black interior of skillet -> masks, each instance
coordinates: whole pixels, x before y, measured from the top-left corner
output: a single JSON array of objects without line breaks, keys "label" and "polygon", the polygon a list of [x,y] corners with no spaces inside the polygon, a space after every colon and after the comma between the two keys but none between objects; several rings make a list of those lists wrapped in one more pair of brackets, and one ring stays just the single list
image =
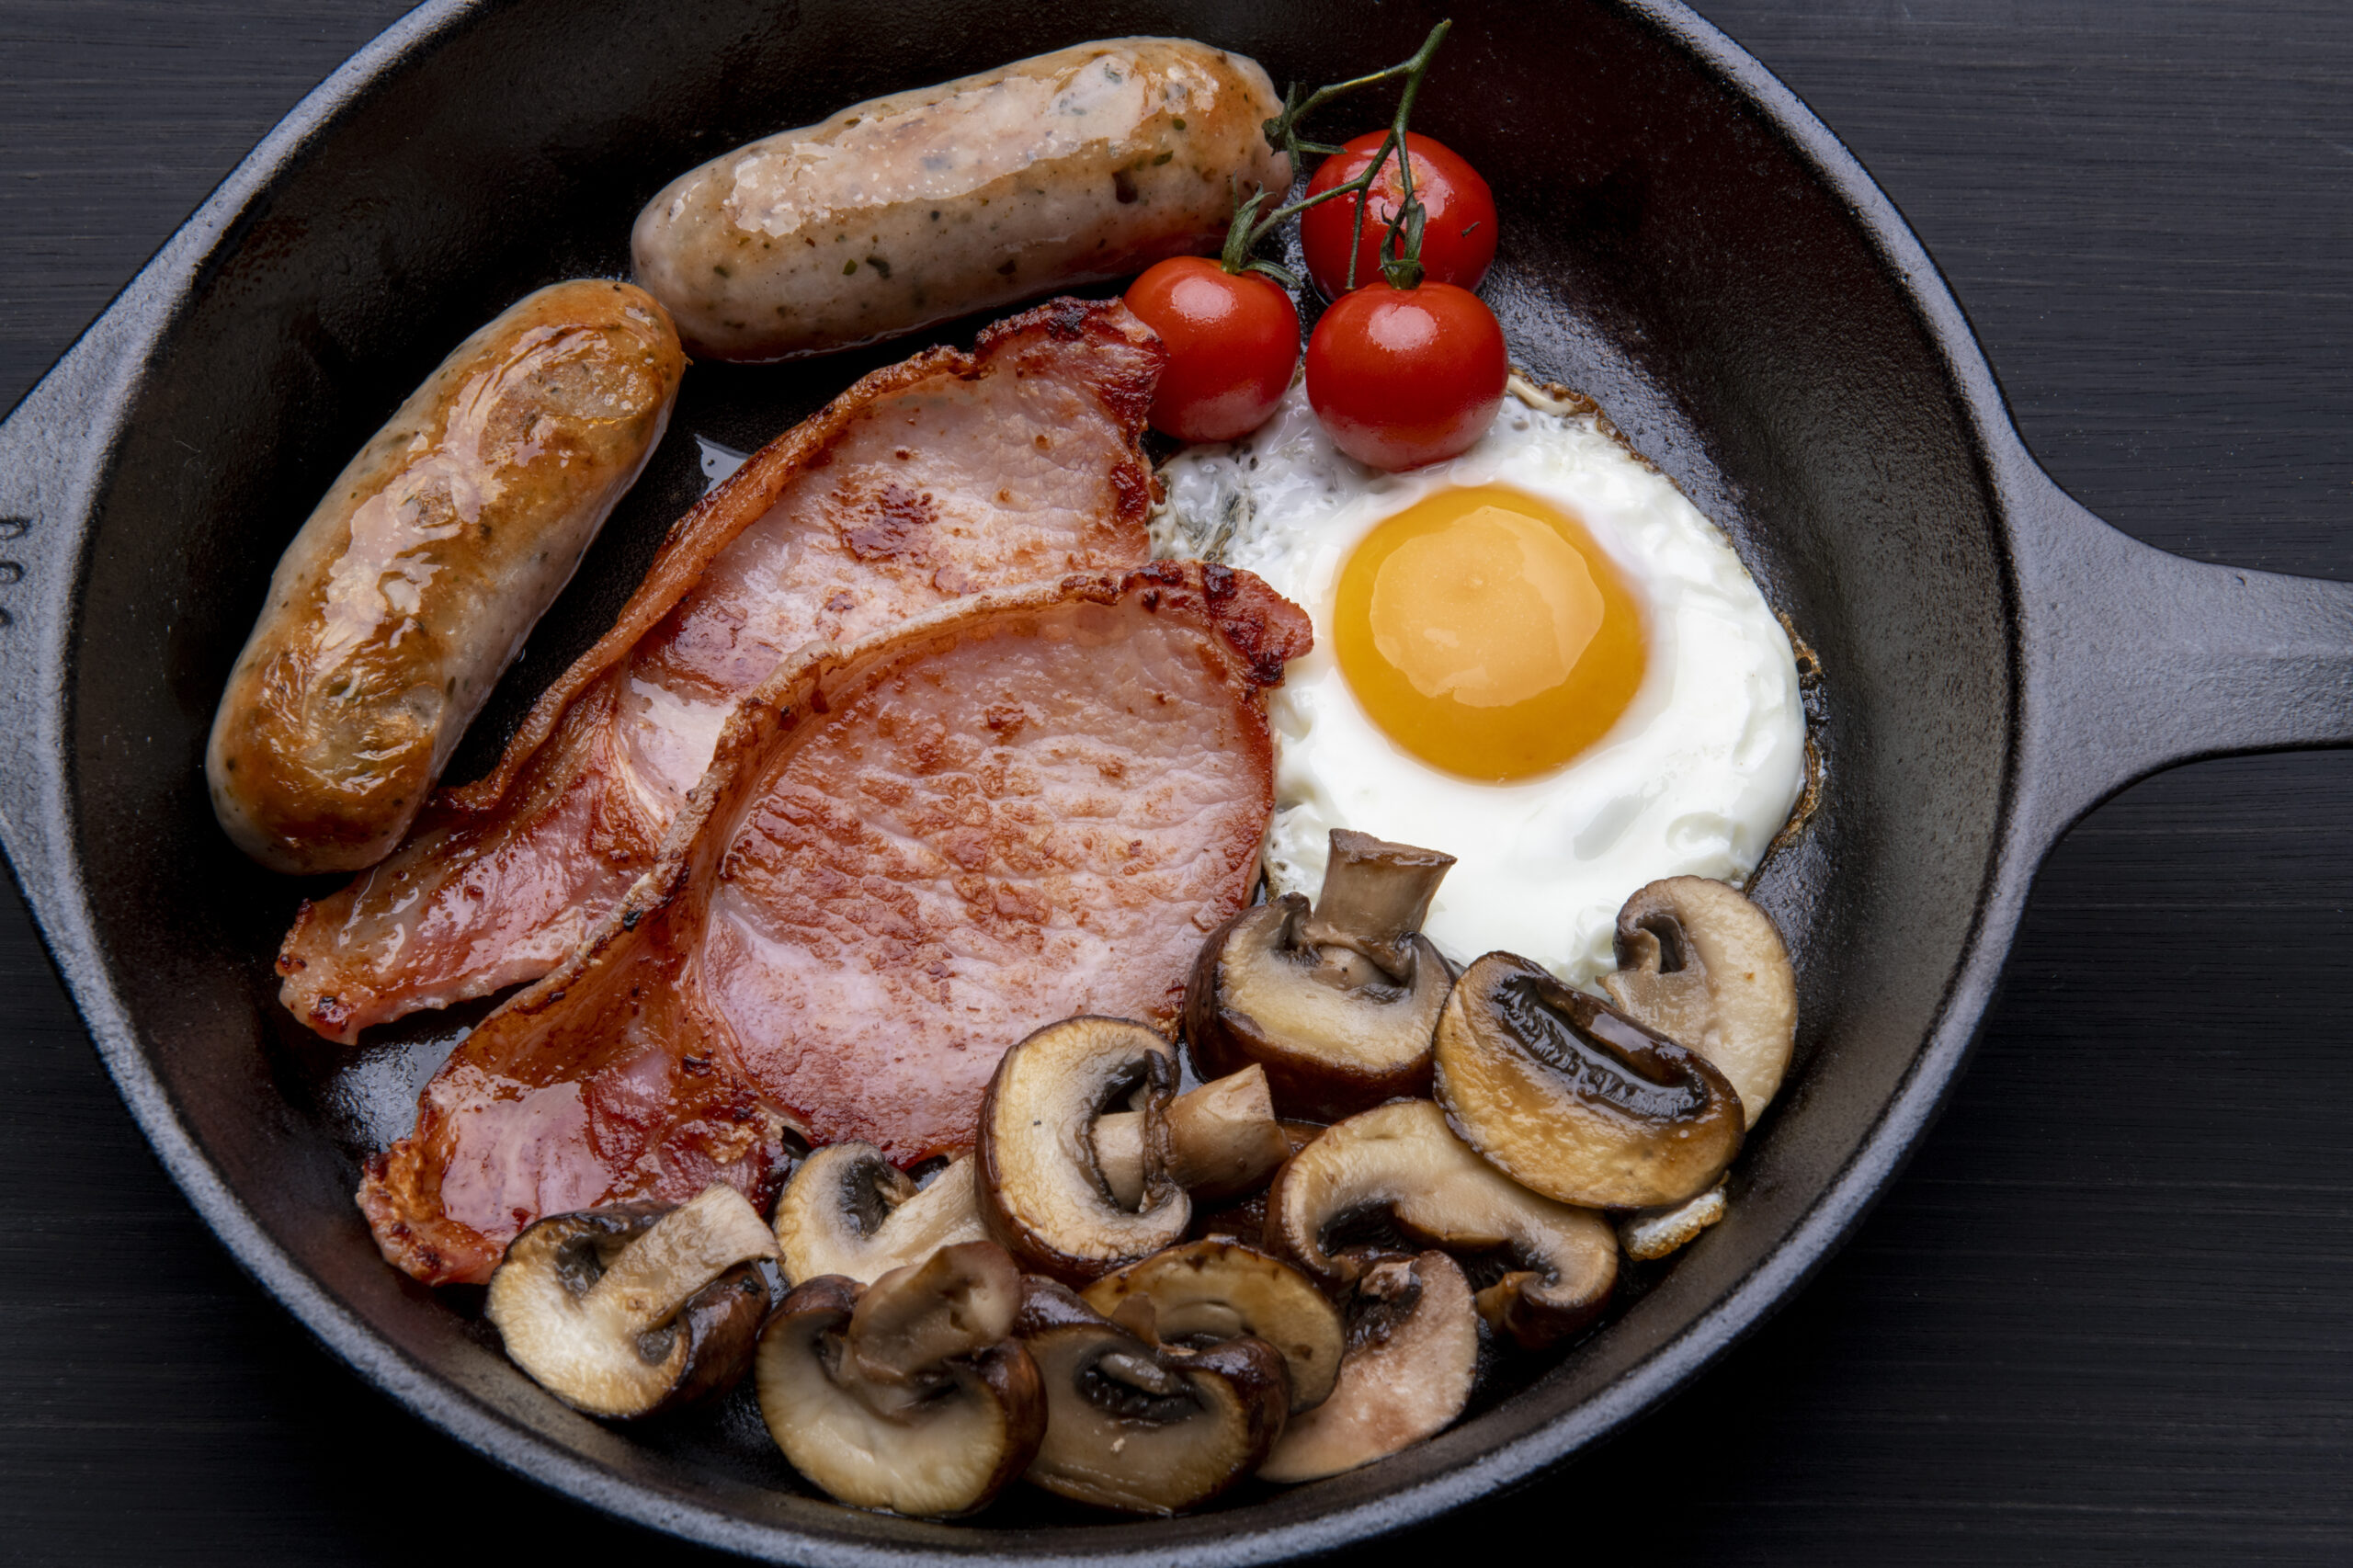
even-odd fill
[{"label": "black interior of skillet", "polygon": [[[1332,80],[1404,57],[1440,10],[1418,5],[1120,4],[1068,14],[969,2],[570,0],[480,10],[367,92],[224,244],[134,414],[90,553],[72,690],[78,848],[117,983],[182,1115],[230,1182],[290,1253],[395,1345],[517,1423],[628,1476],[764,1521],[881,1543],[1109,1547],[1137,1530],[1165,1543],[1207,1538],[1240,1519],[1107,1526],[1023,1494],[955,1528],[851,1515],[805,1496],[742,1405],[627,1437],[568,1414],[508,1369],[461,1292],[426,1293],[380,1263],[350,1200],[359,1153],[407,1127],[415,1087],[472,1013],[387,1031],[353,1056],[305,1036],[275,1005],[269,957],[302,889],[246,865],[214,827],[199,777],[213,704],[278,554],[344,460],[459,337],[532,286],[575,273],[623,271],[631,218],[673,174],[739,142],[870,95],[959,74],[1093,35],[1186,33],[1256,55],[1280,82]],[[1378,1497],[1465,1461],[1567,1411],[1660,1347],[1767,1257],[1857,1147],[1919,1047],[1963,943],[1988,863],[2007,732],[2009,673],[1995,518],[1936,349],[1850,217],[1780,141],[1646,17],[1598,6],[1464,2],[1416,120],[1488,174],[1501,205],[1501,257],[1486,290],[1524,367],[1597,395],[1635,443],[1730,531],[1768,595],[1820,654],[1827,803],[1802,841],[1769,867],[1760,892],[1794,939],[1804,996],[1801,1070],[1737,1167],[1732,1214],[1595,1336],[1449,1435],[1369,1471],[1292,1492],[1250,1491],[1228,1506],[1271,1522]],[[670,522],[703,487],[694,437],[754,448],[912,343],[782,369],[695,368],[665,447],[505,684],[452,777],[480,770],[536,691],[608,622]]]}]

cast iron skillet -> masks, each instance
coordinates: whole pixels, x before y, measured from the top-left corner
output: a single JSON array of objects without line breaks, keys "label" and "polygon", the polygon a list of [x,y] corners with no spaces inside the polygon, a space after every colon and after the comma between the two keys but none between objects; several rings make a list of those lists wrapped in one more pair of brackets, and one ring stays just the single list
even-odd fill
[{"label": "cast iron skillet", "polygon": [[[1357,1541],[1505,1488],[1612,1429],[1691,1375],[1790,1293],[1849,1230],[1921,1133],[1965,1059],[2040,858],[2072,821],[2112,790],[2161,766],[2226,752],[2353,743],[2353,587],[2190,563],[2130,541],[2061,494],[2025,453],[1960,311],[1895,210],[1828,131],[1755,61],[1676,4],[1110,5],[1076,22],[970,1],[554,0],[461,6],[422,7],[349,62],[267,138],[0,429],[0,835],[107,1065],[171,1174],[243,1264],[341,1357],[424,1417],[522,1474],[639,1521],[763,1557],[833,1564],[949,1555],[1251,1562]],[[452,343],[533,285],[624,267],[631,216],[668,176],[729,145],[849,103],[1098,35],[1185,33],[1252,53],[1281,82],[1330,80],[1404,57],[1444,8],[1459,24],[1416,119],[1488,174],[1502,203],[1502,256],[1488,289],[1523,366],[1597,394],[1635,441],[1717,519],[1819,659],[1813,730],[1828,768],[1826,803],[1756,889],[1793,939],[1804,1003],[1799,1069],[1735,1170],[1732,1215],[1671,1267],[1642,1273],[1612,1323],[1441,1437],[1363,1471],[1174,1521],[1108,1523],[1017,1494],[977,1522],[949,1527],[843,1511],[793,1482],[743,1403],[626,1436],[568,1413],[510,1369],[458,1291],[436,1297],[380,1263],[351,1201],[358,1153],[406,1128],[415,1088],[472,1012],[385,1031],[355,1055],[312,1040],[275,1006],[268,960],[300,889],[245,864],[213,826],[199,767],[210,715],[276,557],[335,471]],[[693,436],[754,447],[909,344],[785,369],[695,369],[664,449],[484,716],[452,777],[483,767],[531,696],[610,619],[667,524],[700,487]]]}]

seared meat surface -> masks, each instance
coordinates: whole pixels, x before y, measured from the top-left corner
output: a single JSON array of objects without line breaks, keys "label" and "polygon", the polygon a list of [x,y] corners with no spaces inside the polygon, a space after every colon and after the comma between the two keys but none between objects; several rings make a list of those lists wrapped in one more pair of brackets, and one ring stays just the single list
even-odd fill
[{"label": "seared meat surface", "polygon": [[278,957],[282,1002],[318,1032],[348,1042],[365,1026],[476,996],[546,973],[578,944],[654,860],[687,792],[701,776],[733,703],[804,644],[849,642],[976,592],[1142,562],[1150,472],[1137,444],[1165,350],[1120,304],[1057,301],[986,329],[971,355],[938,348],[868,376],[820,414],[764,449],[678,524],[614,628],[542,696],[492,775],[467,788],[440,790],[399,850],[339,892],[304,906]]},{"label": "seared meat surface", "polygon": [[485,1278],[507,1239],[540,1213],[638,1198],[684,1198],[715,1176],[762,1200],[784,1126],[820,1143],[864,1138],[902,1165],[969,1147],[978,1105],[1001,1053],[1032,1029],[1076,1013],[1108,1014],[1172,1026],[1199,942],[1246,903],[1272,801],[1272,752],[1262,693],[1311,642],[1307,617],[1247,574],[1195,563],[1164,563],[968,600],[844,650],[811,650],[789,662],[738,706],[657,864],[563,965],[511,1000],[471,1035],[424,1092],[416,1131],[373,1162],[359,1197],[388,1258],[431,1282]]}]

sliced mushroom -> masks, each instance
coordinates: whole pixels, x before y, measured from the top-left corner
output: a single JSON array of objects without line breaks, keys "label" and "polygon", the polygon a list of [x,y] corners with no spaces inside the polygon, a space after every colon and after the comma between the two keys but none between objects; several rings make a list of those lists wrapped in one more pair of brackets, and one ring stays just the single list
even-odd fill
[{"label": "sliced mushroom", "polygon": [[1275,1103],[1290,1115],[1338,1118],[1394,1096],[1428,1092],[1432,1036],[1451,977],[1446,962],[1418,930],[1452,857],[1335,829],[1323,887],[1312,915],[1303,897],[1290,893],[1235,916],[1205,942],[1188,986],[1184,1031],[1204,1078],[1233,1073],[1254,1062],[1266,1067]]},{"label": "sliced mushroom", "polygon": [[[1289,1153],[1289,1143],[1274,1112],[1264,1070],[1256,1064],[1174,1098],[1167,1110],[1169,1176],[1197,1201],[1218,1201],[1258,1188]],[[1142,1205],[1144,1115],[1132,1111],[1108,1113],[1096,1121],[1096,1155],[1115,1199],[1129,1208]]]},{"label": "sliced mushroom", "polygon": [[780,1264],[788,1285],[831,1274],[870,1283],[888,1270],[924,1261],[941,1247],[987,1238],[979,1216],[972,1161],[960,1158],[921,1188],[871,1144],[853,1141],[817,1150],[799,1167],[779,1200],[774,1225]]},{"label": "sliced mushroom", "polygon": [[892,1269],[869,1286],[837,1276],[822,1276],[794,1288],[761,1333],[756,1367],[757,1400],[771,1434],[795,1469],[835,1498],[855,1506],[920,1517],[947,1517],[978,1509],[1030,1464],[1043,1435],[1048,1410],[1037,1367],[1014,1334],[1024,1286],[1018,1268],[1003,1250],[984,1240],[941,1248],[921,1265]]},{"label": "sliced mushroom", "polygon": [[1189,1349],[1245,1336],[1267,1342],[1283,1357],[1290,1385],[1290,1410],[1295,1413],[1321,1403],[1331,1392],[1344,1346],[1344,1322],[1330,1302],[1297,1268],[1251,1248],[1214,1239],[1169,1248],[1094,1282],[1083,1294],[1087,1304],[1107,1318],[1133,1324],[1121,1312],[1137,1301],[1150,1304],[1149,1334],[1162,1343]]},{"label": "sliced mushroom", "polygon": [[1385,1257],[1366,1268],[1352,1295],[1347,1349],[1334,1392],[1324,1403],[1292,1420],[1258,1474],[1274,1483],[1306,1482],[1352,1470],[1438,1433],[1461,1415],[1474,1387],[1479,1348],[1478,1318],[1463,1271],[1443,1252],[1430,1251],[1415,1257]]},{"label": "sliced mushroom", "polygon": [[567,1404],[590,1415],[627,1419],[674,1408],[733,1385],[746,1368],[770,1298],[754,1263],[777,1253],[767,1227],[738,1191],[716,1183],[684,1205],[633,1203],[549,1217],[526,1227],[511,1243],[489,1286],[485,1310],[515,1363]]},{"label": "sliced mushroom", "polygon": [[1412,1239],[1461,1256],[1501,1252],[1513,1268],[1477,1295],[1479,1312],[1527,1348],[1540,1347],[1582,1327],[1601,1312],[1617,1277],[1616,1235],[1599,1214],[1551,1200],[1511,1181],[1454,1134],[1438,1107],[1427,1099],[1392,1102],[1334,1125],[1286,1164],[1270,1191],[1265,1234],[1268,1250],[1291,1258],[1328,1290],[1336,1291],[1357,1281],[1379,1255],[1343,1244],[1342,1228],[1382,1215]]},{"label": "sliced mushroom", "polygon": [[1620,1244],[1628,1256],[1645,1262],[1665,1257],[1692,1241],[1723,1218],[1729,1207],[1722,1181],[1699,1196],[1664,1208],[1638,1210],[1620,1219],[1617,1227]]},{"label": "sliced mushroom", "polygon": [[1570,988],[1526,959],[1491,952],[1467,969],[1446,1005],[1437,1033],[1437,1095],[1457,1130],[1479,1153],[1521,1185],[1562,1202],[1601,1208],[1645,1208],[1675,1203],[1703,1191],[1722,1175],[1740,1148],[1744,1127],[1742,1104],[1728,1081],[1699,1055],[1641,1026],[1599,998]]},{"label": "sliced mushroom", "polygon": [[[1166,1115],[1176,1072],[1169,1043],[1145,1025],[1108,1017],[1079,1017],[1043,1028],[1016,1045],[1001,1060],[983,1102],[976,1139],[980,1209],[986,1230],[1029,1269],[1080,1284],[1181,1238],[1191,1212],[1186,1191],[1168,1174]],[[1096,1137],[1097,1121],[1115,1108],[1142,1114],[1140,1196],[1131,1203],[1116,1198],[1101,1166]]]},{"label": "sliced mushroom", "polygon": [[1651,882],[1628,898],[1618,917],[1615,944],[1619,970],[1599,982],[1618,1006],[1638,1022],[1703,1057],[1731,1083],[1742,1101],[1745,1126],[1752,1129],[1780,1085],[1793,1049],[1797,1013],[1795,977],[1784,943],[1769,916],[1741,892],[1720,881],[1688,876]]},{"label": "sliced mushroom", "polygon": [[[1188,1229],[1188,1239],[1225,1238],[1256,1247],[1261,1244],[1267,1210],[1267,1189],[1263,1188],[1230,1203],[1215,1208],[1197,1207]],[[1286,1147],[1286,1157],[1295,1153],[1324,1131],[1321,1124],[1288,1119],[1280,1123]]]},{"label": "sliced mushroom", "polygon": [[1021,1335],[1039,1368],[1050,1411],[1045,1437],[1027,1478],[1060,1496],[1125,1512],[1166,1515],[1206,1502],[1259,1467],[1282,1430],[1290,1395],[1283,1358],[1272,1346],[1254,1338],[1235,1338],[1191,1354],[1159,1347],[1105,1319],[1058,1282],[1031,1278],[1021,1315]]}]

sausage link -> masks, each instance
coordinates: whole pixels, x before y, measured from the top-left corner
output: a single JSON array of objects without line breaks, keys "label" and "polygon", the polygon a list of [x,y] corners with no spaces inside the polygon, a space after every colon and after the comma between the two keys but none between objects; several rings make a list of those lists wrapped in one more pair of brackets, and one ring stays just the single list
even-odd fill
[{"label": "sausage link", "polygon": [[210,790],[219,822],[245,853],[273,869],[297,873],[359,870],[388,855],[408,828],[472,719],[661,438],[686,365],[674,325],[658,301],[625,282],[585,278],[540,289],[465,340],[347,466],[278,562],[263,611],[234,666],[216,715],[206,759]]},{"label": "sausage link", "polygon": [[1094,41],[932,87],[858,103],[827,120],[755,142],[689,172],[661,191],[638,216],[631,239],[636,278],[669,308],[696,355],[734,360],[769,360],[852,347],[1079,283],[1127,275],[1170,256],[1218,249],[1237,198],[1290,186],[1289,157],[1267,145],[1261,124],[1282,108],[1266,73],[1253,61],[1186,40],[1137,38]]}]

